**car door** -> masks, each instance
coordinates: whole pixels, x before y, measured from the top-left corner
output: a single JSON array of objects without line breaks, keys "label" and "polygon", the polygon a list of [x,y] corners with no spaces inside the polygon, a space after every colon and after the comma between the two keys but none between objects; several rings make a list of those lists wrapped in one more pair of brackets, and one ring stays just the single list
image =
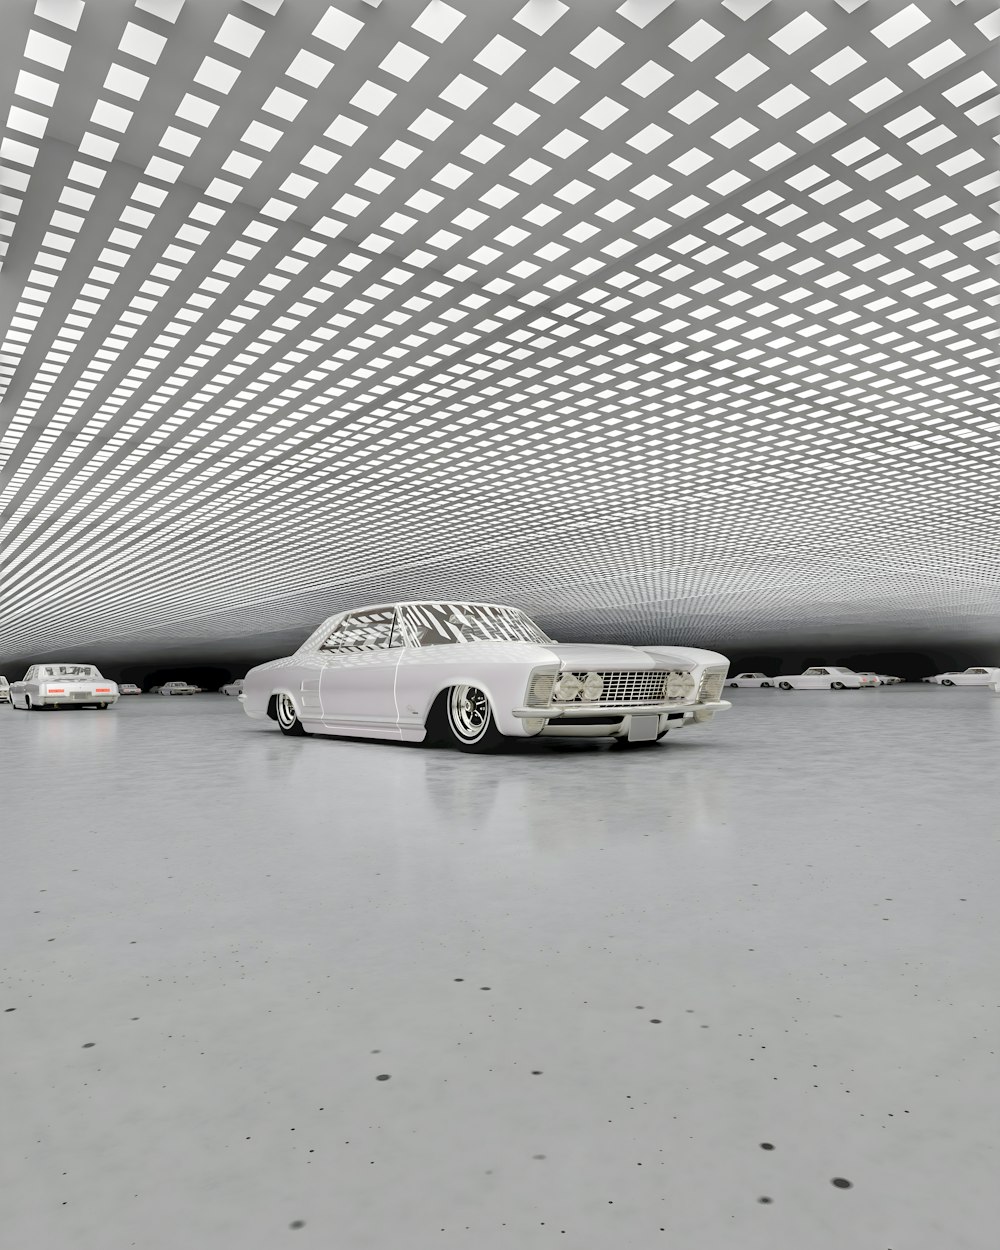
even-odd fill
[{"label": "car door", "polygon": [[810,689],[829,688],[831,679],[827,668],[813,667],[804,671],[800,680],[803,688]]},{"label": "car door", "polygon": [[976,685],[987,684],[989,676],[987,670],[982,668],[973,668],[957,675],[956,684],[967,685]]},{"label": "car door", "polygon": [[[396,667],[402,653],[402,638],[396,623],[396,612],[392,606],[349,613],[343,617],[320,648],[324,663],[319,672],[319,698],[323,723],[349,733],[368,734],[372,736],[398,736],[398,719],[395,696]],[[303,699],[309,695],[303,682]]]}]

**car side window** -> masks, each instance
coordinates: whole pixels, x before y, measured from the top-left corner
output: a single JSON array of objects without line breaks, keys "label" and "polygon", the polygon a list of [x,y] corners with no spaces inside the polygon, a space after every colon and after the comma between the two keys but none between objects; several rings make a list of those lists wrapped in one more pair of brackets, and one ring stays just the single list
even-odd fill
[{"label": "car side window", "polygon": [[322,645],[320,649],[337,653],[382,650],[401,643],[398,633],[394,630],[396,614],[394,608],[383,608],[370,611],[352,613],[345,616]]}]

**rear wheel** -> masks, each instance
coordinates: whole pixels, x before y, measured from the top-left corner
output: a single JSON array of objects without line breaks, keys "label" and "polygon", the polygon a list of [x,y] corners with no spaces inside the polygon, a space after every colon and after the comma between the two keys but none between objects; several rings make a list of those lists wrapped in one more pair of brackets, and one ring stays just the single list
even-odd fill
[{"label": "rear wheel", "polygon": [[761,683],[761,688],[772,688],[772,683],[766,681]]},{"label": "rear wheel", "polygon": [[790,690],[793,688],[790,682],[779,682],[778,684],[780,689],[785,690]]},{"label": "rear wheel", "polygon": [[275,714],[281,732],[287,736],[304,736],[307,732],[298,717],[294,702],[291,696],[286,693],[281,693],[276,696],[275,705]]},{"label": "rear wheel", "polygon": [[502,742],[504,737],[497,728],[491,705],[485,692],[479,688],[471,685],[459,685],[448,690],[446,701],[446,724],[451,742],[462,751],[473,753],[485,753],[496,749]]},{"label": "rear wheel", "polygon": [[734,681],[729,684],[732,689],[736,689],[740,687],[738,687],[738,683]]},{"label": "rear wheel", "polygon": [[840,682],[836,681],[832,683],[832,689],[838,690],[842,690],[846,688],[844,684]]},{"label": "rear wheel", "polygon": [[953,686],[955,683],[951,680],[943,679],[941,684],[945,686]]}]

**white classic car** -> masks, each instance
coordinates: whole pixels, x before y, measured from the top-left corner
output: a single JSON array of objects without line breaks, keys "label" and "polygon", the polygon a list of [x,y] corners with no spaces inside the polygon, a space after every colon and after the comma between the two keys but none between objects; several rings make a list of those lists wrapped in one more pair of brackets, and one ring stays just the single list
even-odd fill
[{"label": "white classic car", "polygon": [[756,688],[771,688],[774,684],[773,679],[760,672],[746,672],[735,675],[726,681],[726,686],[733,688],[745,687]]},{"label": "white classic car", "polygon": [[219,692],[231,697],[235,696],[238,697],[243,692],[243,679],[238,679],[232,682],[227,683],[220,687]]},{"label": "white classic car", "polygon": [[903,684],[904,679],[898,676],[881,674],[877,674],[883,685],[898,684]]},{"label": "white classic car", "polygon": [[133,683],[118,683],[119,695],[139,695],[143,692],[140,687]]},{"label": "white classic car", "polygon": [[185,695],[194,695],[201,692],[201,688],[197,686],[187,682],[179,680],[165,682],[162,686],[152,688],[153,692],[164,696]]},{"label": "white classic car", "polygon": [[856,689],[880,684],[874,675],[863,675],[846,668],[838,666],[825,667],[810,667],[800,674],[776,676],[774,680],[779,688],[784,690],[799,689]]},{"label": "white classic car", "polygon": [[0,674],[0,702],[9,702],[10,700],[9,683],[7,677]]},{"label": "white classic car", "polygon": [[857,675],[862,678],[866,678],[871,679],[868,684],[872,686],[879,686],[887,683],[886,679],[883,679],[881,675],[873,672],[859,671]]},{"label": "white classic car", "polygon": [[309,733],[452,744],[465,751],[485,752],[507,739],[542,736],[611,737],[624,745],[656,742],[670,730],[710,720],[716,711],[732,706],[720,698],[729,662],[719,653],[680,647],[555,643],[519,609],[469,602],[412,602],[363,608],[329,617],[292,656],[257,666],[247,673],[240,698],[249,717],[271,718],[287,736]]},{"label": "white classic car", "polygon": [[972,667],[960,672],[946,672],[921,679],[927,682],[947,686],[989,686],[1000,679],[1000,667]]},{"label": "white classic car", "polygon": [[105,709],[115,703],[119,696],[118,685],[103,677],[95,666],[84,664],[48,663],[31,666],[22,680],[10,685],[11,706],[20,710],[38,710],[69,706],[87,706]]}]

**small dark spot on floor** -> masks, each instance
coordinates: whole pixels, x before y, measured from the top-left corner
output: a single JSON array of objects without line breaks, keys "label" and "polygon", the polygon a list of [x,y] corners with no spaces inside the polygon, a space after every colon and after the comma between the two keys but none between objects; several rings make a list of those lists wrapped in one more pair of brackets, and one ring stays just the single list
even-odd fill
[{"label": "small dark spot on floor", "polygon": [[762,1149],[770,1151],[775,1148],[773,1144],[768,1142],[761,1142],[760,1145]]},{"label": "small dark spot on floor", "polygon": [[852,1183],[848,1179],[840,1177],[834,1177],[831,1182],[833,1186],[843,1189],[852,1188]]},{"label": "small dark spot on floor", "polygon": [[762,1196],[758,1198],[758,1203],[763,1204],[769,1204],[773,1201],[771,1197],[767,1196]]},{"label": "small dark spot on floor", "polygon": [[532,1070],[531,1074],[534,1075],[539,1075],[543,1074],[541,1070]]},{"label": "small dark spot on floor", "polygon": [[299,1229],[305,1227],[305,1221],[301,1220],[295,1220],[290,1223],[289,1228],[292,1229]]},{"label": "small dark spot on floor", "polygon": [[390,1079],[390,1074],[380,1074],[376,1076],[376,1080],[381,1081],[386,1081]]},{"label": "small dark spot on floor", "polygon": [[5,1013],[8,1013],[13,1012],[17,1009],[12,1007],[10,1008],[5,1009]]},{"label": "small dark spot on floor", "polygon": [[658,1018],[651,1018],[649,1022],[651,1023],[658,1024],[662,1022],[662,1020]]},{"label": "small dark spot on floor", "polygon": [[92,1042],[87,1043],[83,1044],[82,1048],[90,1048],[95,1046],[96,1044]]}]

